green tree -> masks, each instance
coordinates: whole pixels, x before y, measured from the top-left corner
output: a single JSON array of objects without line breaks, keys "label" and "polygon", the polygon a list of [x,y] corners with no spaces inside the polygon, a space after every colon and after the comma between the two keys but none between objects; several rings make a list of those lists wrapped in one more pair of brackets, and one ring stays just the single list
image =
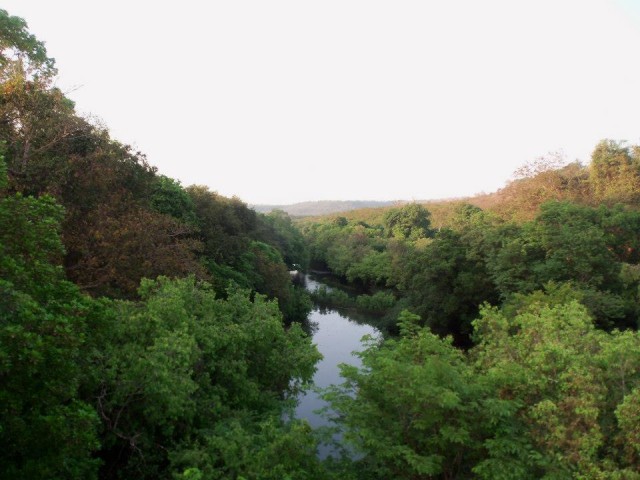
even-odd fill
[{"label": "green tree", "polygon": [[208,188],[200,186],[189,186],[187,191],[194,204],[200,230],[200,237],[204,246],[204,256],[209,260],[218,264],[236,266],[242,255],[248,248],[256,228],[256,213],[238,199],[228,199],[208,190]]},{"label": "green tree", "polygon": [[434,478],[468,478],[471,474],[471,469],[479,457],[481,447],[483,410],[486,391],[465,361],[463,354],[451,345],[451,339],[441,339],[418,325],[420,318],[405,311],[399,317],[401,336],[398,340],[387,340],[380,346],[376,340],[369,339],[366,349],[360,354],[363,368],[341,365],[341,373],[347,382],[329,390],[326,395],[345,430],[345,439],[364,455],[356,468],[362,472],[369,472],[363,478],[427,479]]},{"label": "green tree", "polygon": [[119,478],[168,478],[167,462],[175,455],[196,449],[222,435],[215,427],[238,416],[249,418],[279,417],[282,413],[282,398],[294,396],[311,377],[319,354],[297,324],[285,329],[277,305],[257,295],[252,302],[247,291],[231,291],[225,299],[217,299],[210,286],[191,278],[172,280],[163,277],[141,282],[139,303],[121,302],[110,324],[103,327],[104,337],[98,338],[92,363],[96,366],[90,384],[104,428],[101,456],[104,462],[103,475]]},{"label": "green tree", "polygon": [[172,216],[183,223],[193,225],[197,224],[194,202],[179,182],[163,175],[155,177],[152,188],[151,201],[151,205],[153,209],[160,213]]},{"label": "green tree", "polygon": [[404,267],[399,286],[400,291],[407,297],[413,309],[435,333],[442,335],[453,335],[457,345],[470,346],[471,322],[477,316],[479,304],[486,301],[494,302],[498,300],[495,287],[486,269],[484,259],[476,255],[464,235],[444,228],[438,234],[432,243],[423,250],[414,252],[404,259]]},{"label": "green tree", "polygon": [[416,240],[433,236],[430,219],[430,212],[421,205],[417,203],[410,203],[399,208],[390,210],[385,214],[384,223],[389,236],[402,239]]},{"label": "green tree", "polygon": [[0,9],[0,67],[4,67],[8,64],[17,61],[24,64],[29,63],[32,70],[36,70],[46,76],[51,76],[56,74],[55,63],[53,58],[48,57],[44,43],[40,41],[32,34],[28,33],[26,21],[20,17],[10,16],[6,10]]},{"label": "green tree", "polygon": [[636,236],[632,232],[637,221],[637,214],[620,208],[612,209],[603,206],[597,209],[566,202],[548,202],[542,206],[536,220],[520,226],[507,224],[491,230],[487,236],[486,261],[487,269],[503,300],[508,302],[513,295],[526,294],[541,289],[550,282],[570,282],[581,292],[579,300],[588,308],[601,327],[609,329],[613,327],[626,328],[636,325],[637,315],[635,304],[637,284],[628,277],[626,283],[621,276],[623,261],[636,260]]},{"label": "green tree", "polygon": [[172,469],[179,473],[173,477],[182,480],[187,480],[197,473],[207,479],[281,480],[286,479],[314,480],[329,479],[329,474],[316,456],[317,443],[307,422],[298,421],[285,425],[272,416],[257,422],[253,419],[240,417],[219,422],[211,433],[199,444],[178,453],[172,457]]},{"label": "green tree", "polygon": [[90,320],[99,315],[99,308],[89,299],[82,296],[74,285],[64,280],[63,271],[59,264],[63,251],[59,235],[63,209],[50,197],[33,198],[16,195],[0,197],[0,322],[0,447],[3,453],[0,460],[0,476],[7,478],[37,479],[42,478],[94,478],[98,462],[90,455],[98,448],[97,435],[98,417],[90,405],[79,398],[78,390],[83,373],[81,367],[84,343]]},{"label": "green tree", "polygon": [[281,210],[274,210],[268,214],[258,216],[259,230],[259,238],[263,241],[272,245],[277,248],[280,252],[286,265],[292,270],[307,270],[309,263],[309,252],[304,239],[300,231],[296,227],[287,213]]},{"label": "green tree", "polygon": [[[632,465],[638,465],[640,461],[640,388],[637,387],[627,394],[615,411],[616,418],[620,428],[620,435],[616,447],[621,448],[625,463]],[[640,474],[636,473],[636,477],[629,476],[629,478],[640,478]]]},{"label": "green tree", "polygon": [[550,280],[575,280],[583,284],[597,287],[604,285],[611,287],[618,281],[620,267],[609,250],[603,230],[597,223],[596,212],[591,209],[568,203],[551,202],[542,206],[532,234],[536,236],[541,247],[545,252],[545,261],[534,269],[542,282]]},{"label": "green tree", "polygon": [[[472,352],[477,372],[482,372],[500,395],[514,400],[519,407],[515,415],[521,433],[535,448],[539,457],[536,478],[637,478],[637,464],[618,454],[621,436],[628,435],[628,424],[620,421],[621,415],[628,419],[621,406],[627,398],[632,406],[633,392],[640,379],[640,358],[637,354],[640,338],[631,332],[609,334],[595,328],[593,321],[586,308],[570,298],[571,292],[565,289],[546,295],[533,294],[521,303],[517,311],[501,311],[492,307],[483,308],[480,318],[474,323],[477,345]],[[478,468],[482,470],[487,464],[482,463]]]},{"label": "green tree", "polygon": [[592,159],[589,169],[589,180],[593,189],[594,201],[612,204],[620,202],[631,203],[637,205],[640,200],[640,161],[636,155],[637,151],[618,142],[610,140],[603,140],[597,145],[592,154]]}]

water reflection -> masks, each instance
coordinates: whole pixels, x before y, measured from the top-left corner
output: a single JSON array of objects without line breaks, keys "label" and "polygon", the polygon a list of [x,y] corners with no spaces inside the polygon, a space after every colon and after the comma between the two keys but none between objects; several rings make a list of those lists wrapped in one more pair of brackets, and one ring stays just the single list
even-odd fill
[{"label": "water reflection", "polygon": [[[363,336],[368,335],[380,337],[379,330],[363,322],[360,314],[358,323],[349,317],[349,313],[340,312],[326,308],[316,309],[309,315],[309,322],[314,325],[313,341],[324,358],[317,365],[317,370],[313,380],[317,388],[325,388],[333,384],[342,384],[338,364],[345,363],[361,367],[360,359],[353,355],[353,351],[361,351],[363,347],[361,341]],[[312,389],[299,396],[299,403],[295,411],[295,417],[307,419],[311,426],[315,428],[330,426],[326,418],[315,412],[327,406],[318,393]],[[306,288],[311,291],[323,284],[316,280],[307,276],[305,280]],[[334,451],[327,445],[322,445],[319,454],[322,459]]]}]

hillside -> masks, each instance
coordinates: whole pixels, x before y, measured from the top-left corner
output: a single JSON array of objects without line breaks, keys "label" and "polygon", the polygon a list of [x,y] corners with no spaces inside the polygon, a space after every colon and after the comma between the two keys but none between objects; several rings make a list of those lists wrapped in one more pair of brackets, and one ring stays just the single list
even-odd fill
[{"label": "hillside", "polygon": [[309,201],[286,205],[250,205],[257,213],[268,213],[274,210],[280,210],[284,211],[290,215],[299,217],[310,216],[328,215],[338,213],[367,208],[378,208],[390,206],[403,202],[399,201],[334,201],[329,200],[325,201]]},{"label": "hillside", "polygon": [[[623,204],[630,208],[638,208],[640,201],[640,181],[636,171],[637,165],[638,149],[634,146],[627,146],[622,142],[604,140],[595,147],[591,164],[586,166],[576,162],[560,165],[539,160],[523,166],[505,186],[495,192],[479,194],[471,197],[434,200],[420,200],[413,202],[424,205],[430,212],[433,226],[440,227],[447,225],[459,205],[465,204],[473,205],[493,214],[505,221],[523,222],[533,220],[539,212],[542,204],[552,200],[567,201],[589,206]],[[349,221],[380,224],[386,211],[407,202],[399,201],[389,205],[364,207],[341,212],[340,216],[344,216]],[[319,213],[304,221],[317,221],[323,216],[330,217],[339,212],[330,212],[323,214]]]}]

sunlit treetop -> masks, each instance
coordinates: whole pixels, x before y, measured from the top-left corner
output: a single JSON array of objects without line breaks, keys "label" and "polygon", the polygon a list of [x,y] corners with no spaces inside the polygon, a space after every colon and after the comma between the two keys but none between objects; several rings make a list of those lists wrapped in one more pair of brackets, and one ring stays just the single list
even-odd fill
[{"label": "sunlit treetop", "polygon": [[19,61],[27,64],[33,69],[38,71],[45,76],[55,75],[57,72],[55,66],[55,60],[47,56],[47,52],[44,43],[40,41],[32,34],[28,32],[26,21],[20,17],[10,16],[6,10],[0,9],[0,66],[4,66],[11,61]]}]

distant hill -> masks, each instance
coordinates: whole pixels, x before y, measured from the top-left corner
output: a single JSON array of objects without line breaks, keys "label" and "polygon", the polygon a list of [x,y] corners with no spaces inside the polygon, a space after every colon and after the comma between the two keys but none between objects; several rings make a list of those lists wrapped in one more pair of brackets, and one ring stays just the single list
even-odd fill
[{"label": "distant hill", "polygon": [[[527,175],[517,177],[507,182],[505,186],[492,193],[479,193],[474,196],[428,200],[412,200],[425,206],[431,214],[431,224],[438,229],[449,225],[460,204],[471,204],[491,213],[504,220],[519,223],[533,220],[538,214],[543,203],[554,200],[592,206],[601,203],[612,205],[619,203],[635,209],[640,209],[640,174],[618,174],[621,179],[611,189],[598,192],[594,190],[594,181],[590,179],[594,167],[587,167],[576,161],[568,164],[559,166],[534,163]],[[364,222],[371,225],[379,225],[383,223],[385,214],[389,209],[410,202],[406,201],[380,202],[380,206],[375,206],[344,210],[341,215],[351,222]],[[320,214],[299,220],[303,222],[323,222],[322,216],[332,217],[333,213]],[[601,149],[615,149],[609,144],[602,144]],[[628,153],[627,158],[633,158]],[[356,204],[359,202],[344,202]],[[632,179],[626,184],[628,178]]]},{"label": "distant hill", "polygon": [[267,213],[273,210],[282,210],[293,216],[299,217],[306,216],[315,216],[331,214],[366,208],[377,208],[391,206],[398,203],[406,203],[401,201],[310,201],[286,205],[250,205],[254,210],[261,213]]}]

